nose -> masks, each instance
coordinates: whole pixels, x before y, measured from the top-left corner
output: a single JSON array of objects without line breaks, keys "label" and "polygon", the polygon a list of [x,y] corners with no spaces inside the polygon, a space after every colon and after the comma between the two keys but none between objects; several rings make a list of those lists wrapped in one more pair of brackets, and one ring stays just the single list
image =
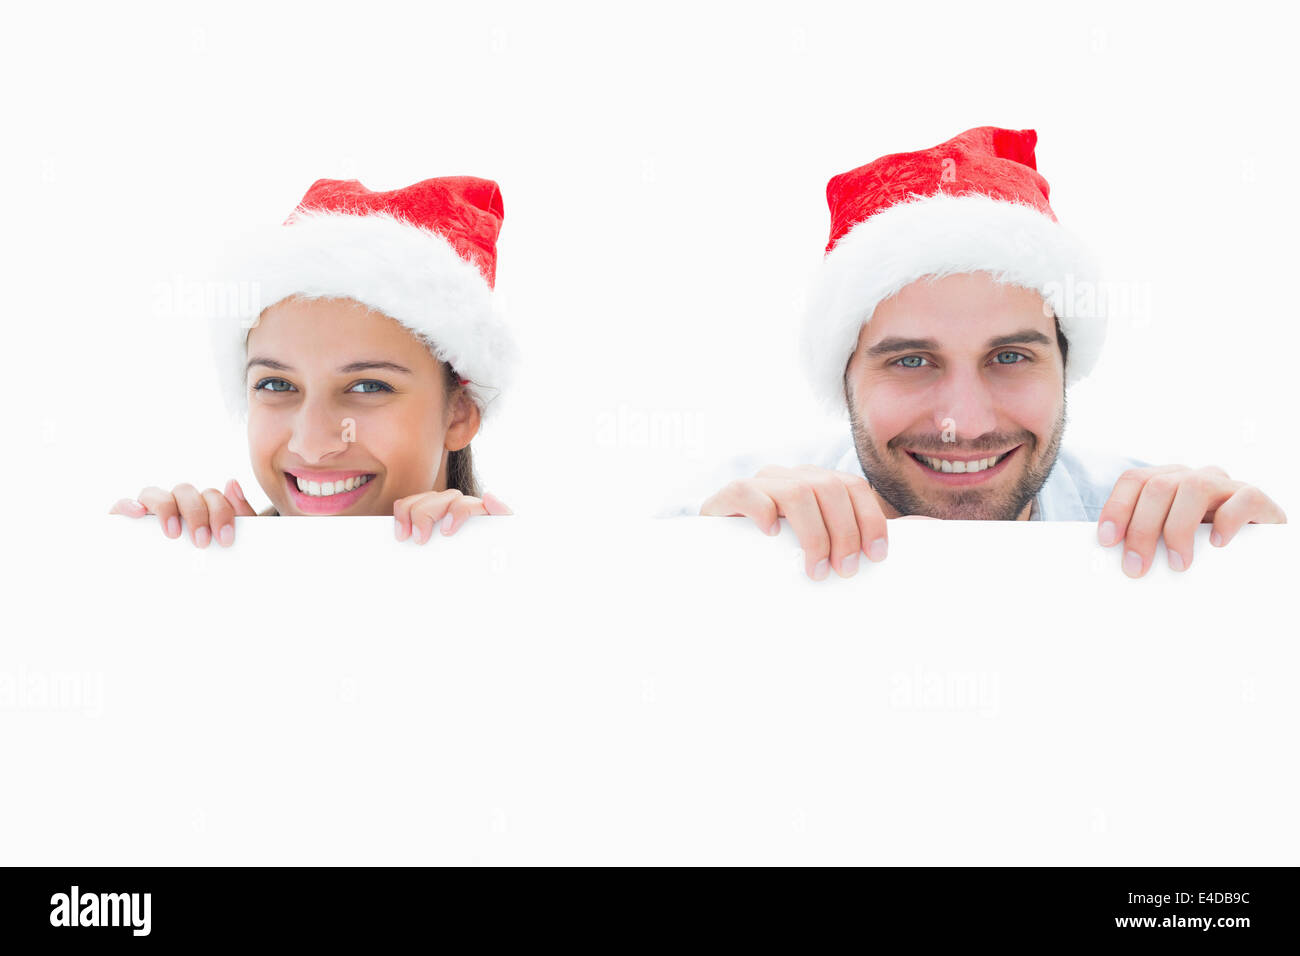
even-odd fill
[{"label": "nose", "polygon": [[343,418],[333,406],[328,395],[319,394],[315,397],[308,397],[299,406],[294,416],[291,438],[288,444],[288,450],[304,462],[315,463],[346,450],[345,432]]},{"label": "nose", "polygon": [[996,396],[979,370],[964,367],[949,372],[939,386],[934,409],[936,430],[942,433],[950,427],[955,429],[955,440],[958,442],[996,431],[998,426]]}]

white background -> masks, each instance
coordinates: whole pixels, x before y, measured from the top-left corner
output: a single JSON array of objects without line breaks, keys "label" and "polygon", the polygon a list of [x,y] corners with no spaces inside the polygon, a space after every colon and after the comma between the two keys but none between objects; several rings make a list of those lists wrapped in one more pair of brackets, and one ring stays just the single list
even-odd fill
[{"label": "white background", "polygon": [[30,495],[96,513],[147,485],[219,487],[235,476],[260,508],[242,428],[225,417],[204,328],[162,304],[171,288],[202,275],[225,240],[255,225],[281,222],[315,178],[357,178],[373,189],[395,188],[430,176],[473,174],[498,180],[506,202],[497,280],[525,354],[524,378],[473,445],[483,483],[522,513],[558,508],[649,514],[673,488],[738,451],[761,451],[838,424],[815,409],[794,352],[801,301],[829,235],[824,186],[829,177],[890,152],[926,148],[980,124],[1039,130],[1038,159],[1059,218],[1096,248],[1111,276],[1146,295],[1150,305],[1114,322],[1097,372],[1070,393],[1066,441],[1155,462],[1221,466],[1295,510],[1291,357],[1297,341],[1293,277],[1300,140],[1290,99],[1297,85],[1289,32],[1265,3],[1170,15],[1163,5],[899,4],[317,4],[294,5],[52,5],[9,15],[0,63],[6,93],[6,330],[20,380],[14,479],[44,464]]}]

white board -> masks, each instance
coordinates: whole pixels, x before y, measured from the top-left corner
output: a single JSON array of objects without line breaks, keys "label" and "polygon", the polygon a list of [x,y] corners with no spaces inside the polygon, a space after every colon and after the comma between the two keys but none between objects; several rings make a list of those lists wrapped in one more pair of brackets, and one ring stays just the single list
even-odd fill
[{"label": "white board", "polygon": [[396,543],[389,518],[241,518],[232,549],[164,539],[154,518],[94,518],[81,542],[33,539],[21,570],[6,582],[7,620],[0,670],[0,863],[50,865],[404,863],[757,863],[1258,865],[1294,863],[1299,849],[1294,532],[1287,526],[1247,526],[1225,550],[1212,548],[1202,525],[1189,571],[1170,572],[1161,550],[1148,577],[1130,581],[1087,523],[891,521],[891,557],[847,580],[808,581],[790,529],[768,539],[744,518],[631,519],[579,513],[577,504],[552,515],[472,518],[452,539]]}]

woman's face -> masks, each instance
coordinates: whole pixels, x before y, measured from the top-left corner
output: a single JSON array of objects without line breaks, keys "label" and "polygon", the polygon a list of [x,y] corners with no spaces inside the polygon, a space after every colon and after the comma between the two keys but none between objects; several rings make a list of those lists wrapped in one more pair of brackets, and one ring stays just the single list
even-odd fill
[{"label": "woman's face", "polygon": [[446,455],[469,444],[479,426],[478,408],[462,389],[445,400],[444,367],[421,341],[395,320],[350,299],[307,299],[289,298],[265,310],[247,338],[250,455],[257,480],[280,515],[392,515],[395,500],[415,494],[446,489]]}]

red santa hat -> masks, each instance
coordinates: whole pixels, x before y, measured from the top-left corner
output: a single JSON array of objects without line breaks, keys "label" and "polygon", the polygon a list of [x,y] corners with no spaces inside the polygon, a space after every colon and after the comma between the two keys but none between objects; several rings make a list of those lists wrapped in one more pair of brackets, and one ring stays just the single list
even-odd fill
[{"label": "red santa hat", "polygon": [[504,215],[501,191],[494,181],[466,176],[428,179],[404,188],[379,193],[354,180],[317,180],[283,224],[244,241],[227,267],[253,290],[214,319],[213,330],[227,403],[235,414],[247,415],[246,338],[263,310],[290,296],[353,299],[400,322],[428,345],[433,355],[455,369],[485,419],[509,377],[517,349],[495,301],[496,242]]},{"label": "red santa hat", "polygon": [[831,217],[830,239],[808,303],[801,343],[805,365],[818,395],[828,406],[844,411],[843,375],[863,325],[870,320],[877,305],[919,278],[974,272],[989,272],[996,280],[1038,292],[1055,313],[1068,344],[1066,384],[1071,385],[1089,374],[1099,356],[1106,328],[1095,264],[1087,249],[1058,223],[1048,202],[1049,184],[1035,169],[1036,131],[981,127],[967,131],[929,150],[888,155],[831,179],[826,188]]}]

